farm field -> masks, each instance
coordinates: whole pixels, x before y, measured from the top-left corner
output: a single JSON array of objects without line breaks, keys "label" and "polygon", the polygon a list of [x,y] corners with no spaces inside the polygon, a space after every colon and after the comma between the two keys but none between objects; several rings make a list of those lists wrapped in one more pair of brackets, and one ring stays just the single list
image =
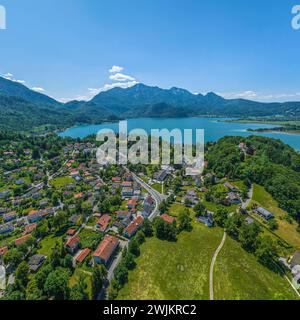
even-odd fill
[{"label": "farm field", "polygon": [[257,261],[255,256],[242,249],[239,243],[227,237],[225,244],[216,261],[214,272],[214,292],[216,300],[274,300],[297,299],[297,296],[285,278],[271,271],[262,265]]}]

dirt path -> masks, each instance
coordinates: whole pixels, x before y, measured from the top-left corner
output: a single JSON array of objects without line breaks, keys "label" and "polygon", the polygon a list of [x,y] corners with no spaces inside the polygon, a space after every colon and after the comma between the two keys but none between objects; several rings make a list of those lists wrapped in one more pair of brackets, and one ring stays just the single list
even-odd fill
[{"label": "dirt path", "polygon": [[219,246],[215,252],[213,257],[212,260],[210,268],[210,300],[214,300],[214,284],[213,280],[214,272],[214,266],[217,258],[225,243],[227,235],[225,231],[221,242]]}]

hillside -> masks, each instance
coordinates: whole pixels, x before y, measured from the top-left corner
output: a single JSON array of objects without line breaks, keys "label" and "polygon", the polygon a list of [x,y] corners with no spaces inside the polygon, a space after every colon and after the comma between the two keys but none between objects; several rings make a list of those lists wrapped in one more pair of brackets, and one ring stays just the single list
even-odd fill
[{"label": "hillside", "polygon": [[53,106],[58,106],[62,104],[60,103],[54,99],[47,96],[47,95],[37,92],[26,87],[25,85],[0,77],[0,96],[15,97],[24,99],[31,103],[38,104]]}]

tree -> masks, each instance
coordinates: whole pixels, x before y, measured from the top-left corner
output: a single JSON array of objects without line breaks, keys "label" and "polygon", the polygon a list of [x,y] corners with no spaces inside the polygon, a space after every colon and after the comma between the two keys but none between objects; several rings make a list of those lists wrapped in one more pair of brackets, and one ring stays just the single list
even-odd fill
[{"label": "tree", "polygon": [[70,293],[70,300],[80,301],[84,300],[88,300],[88,296],[86,292],[87,286],[83,274],[80,274],[79,279],[77,284],[71,288]]},{"label": "tree", "polygon": [[184,231],[190,231],[192,230],[192,226],[191,222],[192,220],[190,216],[189,210],[185,208],[186,209],[181,210],[179,213],[177,220],[178,224],[178,228],[179,232]]},{"label": "tree", "polygon": [[123,262],[126,267],[128,270],[132,270],[136,267],[135,256],[131,253],[127,253],[123,259]]},{"label": "tree", "polygon": [[241,227],[243,220],[242,216],[239,214],[234,214],[228,218],[225,223],[225,228],[228,234],[234,238],[237,238],[239,234],[239,228]]},{"label": "tree", "polygon": [[139,230],[136,235],[135,238],[139,245],[143,244],[145,241],[145,233],[144,235],[143,231]]},{"label": "tree", "polygon": [[114,272],[115,280],[118,282],[119,286],[120,287],[121,287],[127,282],[128,278],[128,270],[124,264],[125,263],[121,263],[115,270]]},{"label": "tree", "polygon": [[68,217],[65,211],[60,211],[54,216],[53,221],[53,227],[58,231],[67,223]]},{"label": "tree", "polygon": [[103,286],[103,280],[104,280],[106,276],[106,272],[105,268],[101,265],[97,265],[93,270],[92,277],[92,289],[93,297],[96,298],[97,298],[97,296],[100,292]]},{"label": "tree", "polygon": [[33,280],[30,280],[27,286],[26,293],[26,300],[36,301],[38,300],[42,300],[43,291],[38,288],[37,282],[35,278],[31,279]]},{"label": "tree", "polygon": [[16,249],[17,248],[13,248],[7,252],[4,256],[4,262],[6,265],[10,264],[12,268],[16,268],[21,262],[23,258],[23,254]]},{"label": "tree", "polygon": [[44,289],[48,297],[48,298],[56,300],[67,300],[68,298],[69,293],[68,282],[69,277],[68,273],[65,269],[61,268],[57,268],[56,270],[51,272],[48,276],[45,283]]},{"label": "tree", "polygon": [[197,217],[201,216],[205,214],[206,210],[205,206],[200,202],[198,202],[194,207],[194,211],[196,215],[196,217]]},{"label": "tree", "polygon": [[29,271],[29,267],[26,261],[22,261],[18,267],[17,267],[15,275],[15,279],[17,287],[22,291],[23,291],[26,289],[29,279],[28,281]]},{"label": "tree", "polygon": [[255,251],[256,246],[258,237],[261,232],[261,229],[258,223],[254,222],[255,223],[249,224],[243,223],[240,229],[238,239],[241,243],[242,247],[248,251],[252,252]]},{"label": "tree", "polygon": [[228,210],[224,208],[221,208],[217,210],[214,215],[214,220],[218,226],[219,225],[220,227],[224,227],[227,219],[228,217]]},{"label": "tree", "polygon": [[267,266],[272,269],[276,266],[276,262],[278,261],[279,256],[277,247],[275,243],[270,237],[271,236],[260,236],[257,247],[255,253],[261,263]]},{"label": "tree", "polygon": [[159,209],[161,213],[165,213],[168,209],[168,205],[166,201],[164,199],[159,206]]},{"label": "tree", "polygon": [[268,223],[268,225],[270,229],[270,230],[274,231],[278,229],[278,223],[276,219],[270,219]]},{"label": "tree", "polygon": [[35,147],[32,152],[32,159],[37,160],[40,158],[40,153],[38,148],[36,147]]},{"label": "tree", "polygon": [[147,237],[152,237],[153,235],[153,231],[151,223],[149,220],[150,219],[144,219],[144,220],[141,227],[141,231],[143,231],[144,235]]},{"label": "tree", "polygon": [[113,279],[110,284],[108,290],[108,299],[111,300],[115,300],[117,298],[119,289],[119,283],[115,280],[117,279]]},{"label": "tree", "polygon": [[46,264],[48,265],[45,265],[36,273],[35,278],[36,284],[39,290],[43,291],[44,289],[44,285],[48,276],[53,270],[52,265],[50,264]]},{"label": "tree", "polygon": [[139,245],[136,239],[132,239],[129,244],[128,248],[128,252],[132,254],[137,257],[140,255],[140,250]]},{"label": "tree", "polygon": [[166,222],[162,219],[159,217],[158,217],[154,220],[154,224],[155,234],[158,239],[171,241],[175,241],[176,239],[176,234],[177,234],[175,226]]}]

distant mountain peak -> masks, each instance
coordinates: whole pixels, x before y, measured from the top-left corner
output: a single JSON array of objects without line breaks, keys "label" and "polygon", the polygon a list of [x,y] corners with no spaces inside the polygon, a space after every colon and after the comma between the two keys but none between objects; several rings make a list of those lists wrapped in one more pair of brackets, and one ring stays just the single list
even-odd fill
[{"label": "distant mountain peak", "polygon": [[60,103],[54,99],[46,95],[33,90],[22,84],[2,77],[0,75],[0,96],[14,97],[21,98],[31,103],[36,103],[55,106],[61,105],[61,103]]}]

